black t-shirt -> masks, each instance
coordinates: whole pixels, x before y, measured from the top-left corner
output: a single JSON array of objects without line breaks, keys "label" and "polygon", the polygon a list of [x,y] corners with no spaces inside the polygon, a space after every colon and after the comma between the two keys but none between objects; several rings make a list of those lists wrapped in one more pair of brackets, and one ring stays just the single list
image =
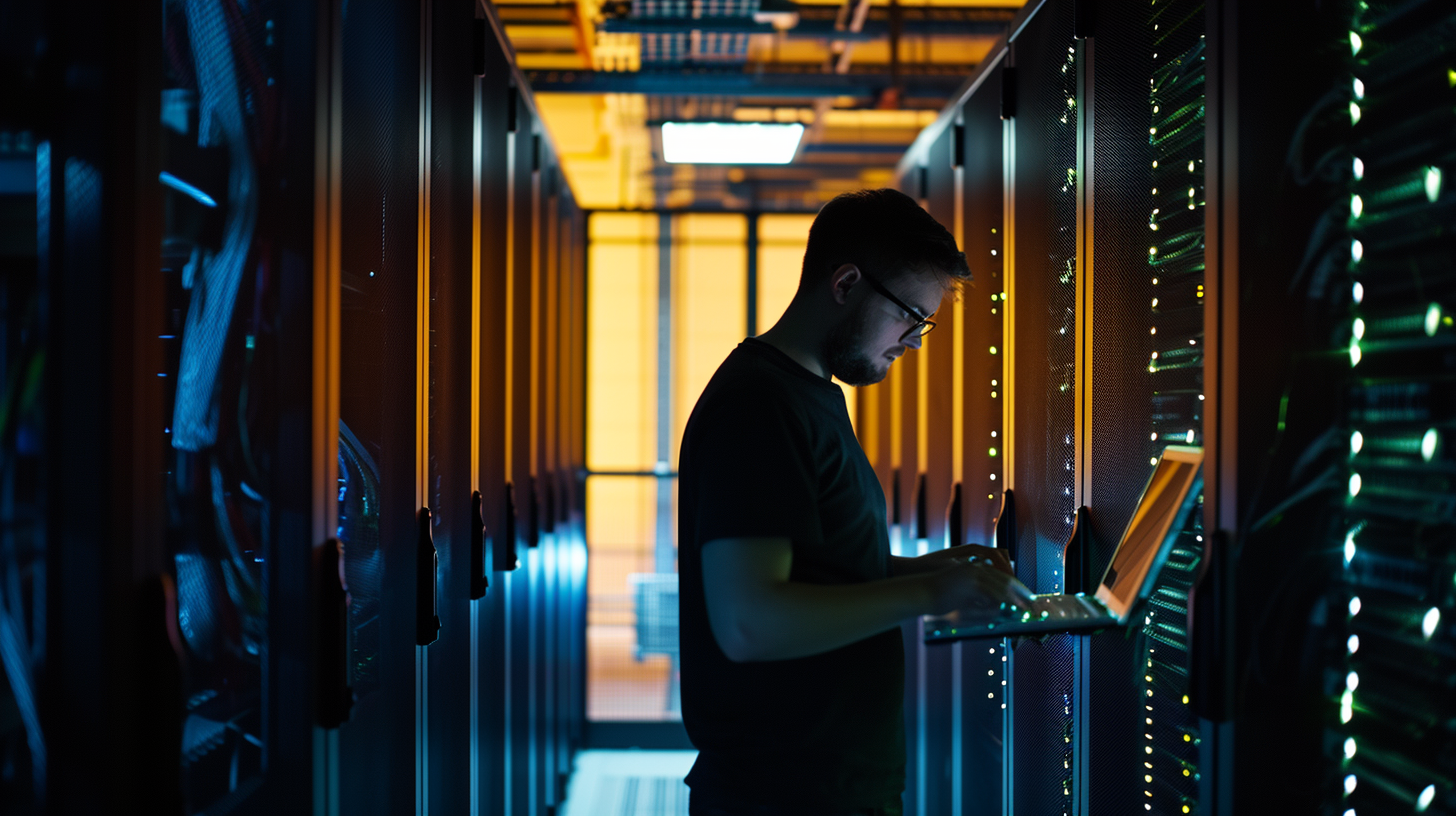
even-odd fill
[{"label": "black t-shirt", "polygon": [[904,786],[903,645],[899,627],[828,652],[791,660],[734,663],[723,654],[710,630],[704,597],[700,554],[703,543],[726,537],[788,537],[792,543],[791,581],[820,584],[853,584],[889,577],[890,557],[883,491],[854,434],[839,386],[816,376],[767,343],[749,338],[730,354],[707,385],[685,428],[679,467],[679,549],[682,705],[685,727],[700,755],[686,781],[697,796],[738,803],[785,804],[813,812],[841,812],[897,804]]}]

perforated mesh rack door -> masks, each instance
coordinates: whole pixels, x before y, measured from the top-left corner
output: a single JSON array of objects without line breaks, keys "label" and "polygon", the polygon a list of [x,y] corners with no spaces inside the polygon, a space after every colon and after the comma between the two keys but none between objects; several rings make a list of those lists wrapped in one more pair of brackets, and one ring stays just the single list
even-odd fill
[{"label": "perforated mesh rack door", "polygon": [[[1010,374],[1015,386],[1013,450],[1019,526],[1015,551],[1019,576],[1037,592],[1057,592],[1063,588],[1062,552],[1073,525],[1076,508],[1076,439],[1077,193],[1078,129],[1076,44],[1072,37],[1072,3],[1052,1],[1041,8],[1013,43],[1017,105],[1014,118],[1013,231],[1015,246],[1011,307],[1014,311],[1013,368]],[[1058,814],[1071,813],[1073,638],[1060,634],[1040,641],[1026,640],[1017,646],[1013,660],[1010,712],[1013,722],[1013,810],[1018,813]]]},{"label": "perforated mesh rack door", "polygon": [[[1094,579],[1105,569],[1163,446],[1202,444],[1204,243],[1203,0],[1160,0],[1156,3],[1101,3],[1087,47],[1089,131],[1086,164],[1090,245],[1086,265],[1091,313],[1090,486]],[[1091,637],[1086,687],[1093,702],[1082,713],[1089,736],[1086,788],[1091,812],[1146,812],[1178,814],[1197,810],[1197,719],[1188,704],[1187,597],[1202,550],[1201,514],[1195,512],[1160,577],[1155,595],[1128,632],[1119,630]]]}]

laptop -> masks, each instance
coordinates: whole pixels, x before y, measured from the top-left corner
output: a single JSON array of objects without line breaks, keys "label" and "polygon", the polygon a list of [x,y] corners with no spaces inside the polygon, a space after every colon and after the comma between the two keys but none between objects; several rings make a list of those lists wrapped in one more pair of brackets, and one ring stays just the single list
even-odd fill
[{"label": "laptop", "polygon": [[1089,597],[1084,593],[1035,595],[1030,609],[1019,609],[1004,604],[998,609],[962,609],[946,615],[924,617],[925,642],[978,638],[997,638],[1024,634],[1089,631],[1124,625],[1152,593],[1158,575],[1197,504],[1202,484],[1202,448],[1168,445],[1160,457],[1095,594]]}]

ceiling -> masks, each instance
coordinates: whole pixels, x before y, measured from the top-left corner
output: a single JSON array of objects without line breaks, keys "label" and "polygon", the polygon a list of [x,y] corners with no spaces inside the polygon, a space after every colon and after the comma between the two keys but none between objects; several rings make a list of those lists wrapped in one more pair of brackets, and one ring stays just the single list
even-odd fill
[{"label": "ceiling", "polygon": [[[841,191],[890,185],[897,160],[1004,32],[1024,0],[594,0],[511,0],[494,3],[579,203],[590,209],[658,209],[812,211]],[[792,164],[736,166],[667,164],[661,161],[660,123],[671,120],[801,122],[808,128]]]}]

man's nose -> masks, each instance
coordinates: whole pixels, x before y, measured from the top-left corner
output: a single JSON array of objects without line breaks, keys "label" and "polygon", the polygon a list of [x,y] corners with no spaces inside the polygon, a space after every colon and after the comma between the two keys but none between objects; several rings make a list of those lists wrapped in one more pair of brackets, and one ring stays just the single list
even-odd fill
[{"label": "man's nose", "polygon": [[923,335],[913,332],[909,336],[901,338],[901,344],[910,349],[920,349],[923,342]]}]

